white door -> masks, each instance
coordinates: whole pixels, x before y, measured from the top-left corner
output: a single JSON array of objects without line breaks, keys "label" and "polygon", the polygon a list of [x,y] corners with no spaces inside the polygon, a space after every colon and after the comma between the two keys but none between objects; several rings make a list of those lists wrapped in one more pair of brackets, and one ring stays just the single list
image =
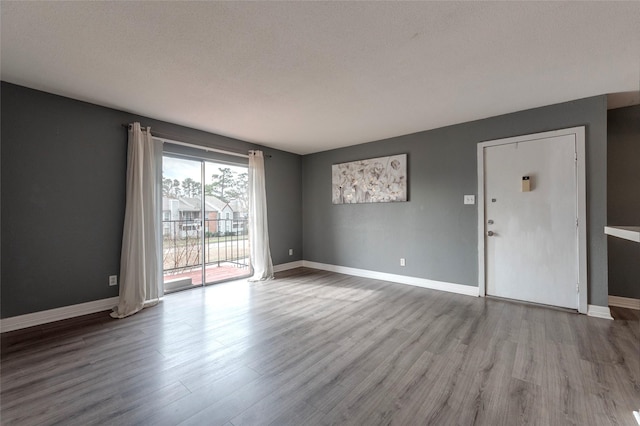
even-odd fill
[{"label": "white door", "polygon": [[[578,252],[576,150],[576,135],[562,135],[500,145],[484,147],[484,215],[486,294],[495,296],[576,309],[578,305]],[[531,188],[526,189],[526,180]]]}]

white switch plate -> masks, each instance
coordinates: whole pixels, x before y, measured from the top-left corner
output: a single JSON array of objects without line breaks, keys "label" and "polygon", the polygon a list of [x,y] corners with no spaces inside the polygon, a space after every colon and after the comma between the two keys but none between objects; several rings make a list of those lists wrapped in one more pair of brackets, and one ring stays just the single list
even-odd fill
[{"label": "white switch plate", "polygon": [[109,276],[109,286],[116,286],[117,284],[117,275],[113,275]]},{"label": "white switch plate", "polygon": [[400,258],[400,266],[406,266],[405,258]]},{"label": "white switch plate", "polygon": [[475,195],[464,195],[464,204],[467,205],[471,205],[475,204]]},{"label": "white switch plate", "polygon": [[293,249],[289,249],[289,256],[292,256],[293,254]]}]

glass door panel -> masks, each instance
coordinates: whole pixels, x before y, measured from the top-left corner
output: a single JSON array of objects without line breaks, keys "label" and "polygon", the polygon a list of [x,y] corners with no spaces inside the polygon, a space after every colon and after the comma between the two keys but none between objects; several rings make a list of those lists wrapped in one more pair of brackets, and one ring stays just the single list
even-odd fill
[{"label": "glass door panel", "polygon": [[203,285],[203,249],[202,204],[201,200],[202,188],[202,162],[198,160],[190,160],[164,156],[163,161],[162,233],[163,237],[163,272],[165,292],[169,292]]},{"label": "glass door panel", "polygon": [[247,204],[247,194],[248,174],[247,167],[222,164],[206,161],[204,165],[205,169],[205,249],[206,269],[205,280],[206,284],[247,276],[249,274],[247,222],[248,213]]},{"label": "glass door panel", "polygon": [[162,201],[163,269],[165,293],[248,276],[250,271],[249,267],[247,190],[248,176],[247,167],[223,164],[201,159],[189,159],[163,156],[163,197]]}]

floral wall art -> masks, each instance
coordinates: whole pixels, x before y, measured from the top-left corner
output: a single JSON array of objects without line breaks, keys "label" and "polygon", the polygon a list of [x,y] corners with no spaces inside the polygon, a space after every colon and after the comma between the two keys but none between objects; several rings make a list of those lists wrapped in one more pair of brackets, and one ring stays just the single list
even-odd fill
[{"label": "floral wall art", "polygon": [[375,158],[332,165],[332,204],[395,202],[407,201],[407,179],[406,154]]}]

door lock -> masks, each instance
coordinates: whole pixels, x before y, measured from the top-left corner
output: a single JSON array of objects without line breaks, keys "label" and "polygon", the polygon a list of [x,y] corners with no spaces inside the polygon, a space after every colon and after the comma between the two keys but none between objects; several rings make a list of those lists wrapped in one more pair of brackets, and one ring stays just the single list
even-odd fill
[{"label": "door lock", "polygon": [[494,224],[494,221],[492,220],[488,220],[488,224],[491,224],[489,225]]}]

